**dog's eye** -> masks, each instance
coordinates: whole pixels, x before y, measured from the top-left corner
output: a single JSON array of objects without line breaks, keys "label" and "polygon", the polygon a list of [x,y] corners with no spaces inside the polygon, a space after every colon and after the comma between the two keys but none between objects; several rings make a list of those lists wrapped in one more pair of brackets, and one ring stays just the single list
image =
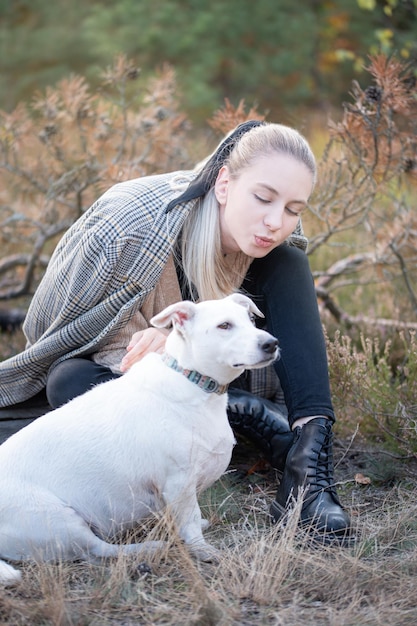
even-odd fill
[{"label": "dog's eye", "polygon": [[230,330],[232,328],[232,324],[229,322],[224,322],[218,325],[219,330],[220,329],[225,330]]},{"label": "dog's eye", "polygon": [[255,325],[256,325],[256,317],[253,313],[249,313],[249,317],[252,324]]}]

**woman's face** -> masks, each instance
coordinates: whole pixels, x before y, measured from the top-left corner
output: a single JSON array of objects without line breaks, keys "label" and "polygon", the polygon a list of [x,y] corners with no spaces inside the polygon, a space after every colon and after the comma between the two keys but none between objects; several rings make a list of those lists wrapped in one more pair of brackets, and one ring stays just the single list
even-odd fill
[{"label": "woman's face", "polygon": [[215,185],[215,192],[220,208],[220,223],[222,247],[225,254],[241,251],[253,258],[262,258],[288,238],[296,227],[301,214],[306,205],[313,186],[313,175],[305,164],[291,156],[279,153],[272,154],[258,158],[235,178],[231,178],[228,167],[224,166],[220,169]]}]

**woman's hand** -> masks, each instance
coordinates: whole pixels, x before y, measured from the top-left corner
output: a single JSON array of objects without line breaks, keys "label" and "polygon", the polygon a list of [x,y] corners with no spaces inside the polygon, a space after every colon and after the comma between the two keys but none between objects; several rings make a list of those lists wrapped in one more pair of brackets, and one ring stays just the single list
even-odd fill
[{"label": "woman's hand", "polygon": [[123,358],[120,365],[120,368],[122,372],[126,371],[136,362],[142,359],[147,354],[153,352],[162,353],[165,346],[166,339],[170,331],[167,329],[148,328],[142,331],[139,331],[133,334],[127,348],[127,353]]}]

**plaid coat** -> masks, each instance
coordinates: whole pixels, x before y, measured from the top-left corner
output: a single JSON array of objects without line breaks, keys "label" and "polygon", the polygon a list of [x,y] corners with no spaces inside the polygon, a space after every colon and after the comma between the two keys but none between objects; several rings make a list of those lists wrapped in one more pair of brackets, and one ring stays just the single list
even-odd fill
[{"label": "plaid coat", "polygon": [[[90,208],[66,233],[57,246],[42,280],[32,299],[23,328],[27,339],[27,346],[23,352],[0,363],[0,406],[7,406],[30,398],[45,387],[48,371],[56,361],[94,353],[122,328],[141,307],[147,295],[157,283],[186,217],[195,205],[195,200],[177,205],[170,213],[165,211],[169,202],[179,195],[178,181],[191,182],[194,172],[174,172],[166,174],[145,177],[116,184],[95,202]],[[289,242],[305,249],[307,244],[300,222]]]}]

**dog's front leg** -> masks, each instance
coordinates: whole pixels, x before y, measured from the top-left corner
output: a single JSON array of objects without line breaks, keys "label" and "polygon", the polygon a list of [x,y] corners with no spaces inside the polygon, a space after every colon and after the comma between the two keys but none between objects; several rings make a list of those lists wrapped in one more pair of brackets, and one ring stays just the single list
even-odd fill
[{"label": "dog's front leg", "polygon": [[202,517],[196,494],[196,485],[190,486],[181,490],[174,497],[174,492],[171,490],[165,493],[165,501],[171,512],[177,525],[180,538],[184,541],[188,549],[193,556],[199,560],[206,562],[218,562],[221,552],[204,540],[202,532],[202,528],[208,527]]}]

